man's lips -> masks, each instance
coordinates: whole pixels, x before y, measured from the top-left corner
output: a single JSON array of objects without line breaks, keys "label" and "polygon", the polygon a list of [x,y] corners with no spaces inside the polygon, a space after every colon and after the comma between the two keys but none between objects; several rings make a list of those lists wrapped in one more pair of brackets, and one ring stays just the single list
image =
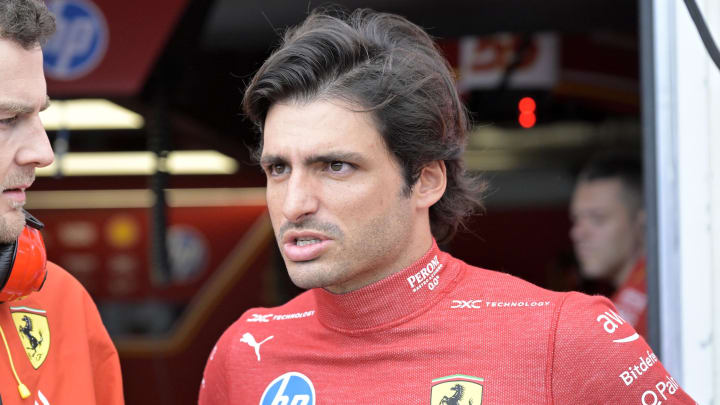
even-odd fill
[{"label": "man's lips", "polygon": [[5,189],[2,193],[2,197],[17,203],[24,203],[26,199],[25,190],[30,185],[23,185],[18,187],[10,187]]},{"label": "man's lips", "polygon": [[309,231],[289,231],[282,237],[282,249],[286,258],[294,262],[299,262],[308,261],[318,258],[328,247],[333,242],[324,235],[320,233]]}]

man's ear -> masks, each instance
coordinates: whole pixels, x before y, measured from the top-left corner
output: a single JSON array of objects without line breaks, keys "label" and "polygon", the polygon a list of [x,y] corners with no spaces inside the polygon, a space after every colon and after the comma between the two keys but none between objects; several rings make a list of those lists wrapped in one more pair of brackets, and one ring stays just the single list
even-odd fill
[{"label": "man's ear", "polygon": [[440,200],[445,191],[447,184],[447,176],[445,162],[439,159],[428,164],[422,169],[419,177],[413,188],[413,194],[419,208],[428,208]]}]

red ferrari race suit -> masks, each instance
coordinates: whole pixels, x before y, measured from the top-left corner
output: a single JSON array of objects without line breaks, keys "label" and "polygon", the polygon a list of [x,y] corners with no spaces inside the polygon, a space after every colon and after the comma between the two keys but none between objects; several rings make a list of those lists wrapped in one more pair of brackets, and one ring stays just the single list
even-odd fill
[{"label": "red ferrari race suit", "polygon": [[308,290],[282,307],[250,309],[221,336],[209,357],[198,397],[200,405],[231,404],[292,405],[332,404],[450,404],[475,405],[506,404],[614,404],[665,405],[694,403],[665,369],[643,338],[619,315],[607,298],[549,291],[509,275],[473,267],[440,251],[434,243],[426,255],[408,268],[378,282],[346,294],[335,295],[323,289]]},{"label": "red ferrari race suit", "polygon": [[611,300],[618,310],[617,312],[634,327],[637,332],[645,338],[647,335],[647,297],[646,274],[645,268],[646,264],[644,256],[636,263],[627,279],[612,296]]},{"label": "red ferrari race suit", "polygon": [[[117,352],[103,324],[93,301],[81,284],[63,269],[48,261],[47,278],[41,290],[22,299],[0,303],[0,326],[7,341],[8,352],[4,344],[0,342],[0,387],[1,405],[95,405],[119,405],[124,404],[120,366]],[[29,398],[21,399],[13,367],[21,383],[29,390]]]}]

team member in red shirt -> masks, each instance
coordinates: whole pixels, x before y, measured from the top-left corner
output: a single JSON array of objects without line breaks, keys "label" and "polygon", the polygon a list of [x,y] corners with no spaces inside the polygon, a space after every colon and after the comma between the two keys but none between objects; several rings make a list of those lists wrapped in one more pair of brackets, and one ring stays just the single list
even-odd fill
[{"label": "team member in red shirt", "polygon": [[547,291],[511,276],[470,266],[440,250],[435,242],[449,238],[465,216],[479,206],[480,184],[464,172],[462,158],[469,123],[456,91],[450,69],[425,31],[399,16],[360,10],[343,19],[315,12],[300,26],[288,32],[281,47],[268,59],[250,83],[244,98],[244,109],[262,132],[258,155],[267,177],[267,202],[277,241],[293,283],[308,290],[282,307],[250,309],[224,333],[209,356],[199,395],[200,404],[310,405],[315,404],[436,404],[694,404],[659,362],[657,356],[605,298]]},{"label": "team member in red shirt", "polygon": [[41,0],[0,0],[0,341],[0,404],[58,405],[65,404],[89,405],[93,404],[118,405],[123,403],[122,385],[118,355],[102,323],[94,303],[79,282],[62,269],[46,261],[44,246],[38,229],[42,227],[41,223],[21,209],[25,201],[25,190],[33,184],[35,168],[49,165],[53,160],[53,154],[38,114],[48,103],[40,45],[55,31],[54,19]]},{"label": "team member in red shirt", "polygon": [[597,157],[589,162],[579,175],[570,208],[573,225],[570,232],[583,277],[587,279],[608,281],[616,288],[611,298],[619,313],[644,337],[647,332],[647,293],[645,271],[645,218],[641,164],[639,160],[624,154],[608,154]]}]

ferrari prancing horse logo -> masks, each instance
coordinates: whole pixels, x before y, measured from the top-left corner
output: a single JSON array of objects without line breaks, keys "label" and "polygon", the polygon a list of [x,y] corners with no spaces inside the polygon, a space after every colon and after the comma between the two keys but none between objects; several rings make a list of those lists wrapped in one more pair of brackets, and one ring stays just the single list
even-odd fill
[{"label": "ferrari prancing horse logo", "polygon": [[11,310],[15,309],[17,310],[22,309],[22,311],[13,311],[11,315],[16,326],[22,343],[28,357],[33,367],[37,369],[42,365],[46,358],[49,351],[50,343],[50,332],[45,310],[41,310],[24,307],[11,308]]},{"label": "ferrari prancing horse logo", "polygon": [[431,394],[431,405],[481,405],[482,401],[483,387],[480,383],[484,382],[482,378],[457,374],[432,380],[433,384]]}]

